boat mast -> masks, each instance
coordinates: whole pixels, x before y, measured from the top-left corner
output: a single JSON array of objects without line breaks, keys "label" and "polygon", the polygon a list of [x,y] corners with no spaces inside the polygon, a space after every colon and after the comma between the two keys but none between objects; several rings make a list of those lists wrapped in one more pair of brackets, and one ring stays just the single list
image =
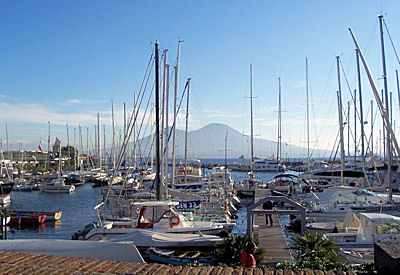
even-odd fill
[{"label": "boat mast", "polygon": [[398,72],[399,71],[395,70],[396,74],[396,80],[397,88],[399,103],[399,109],[400,107],[400,90],[399,81]]},{"label": "boat mast", "polygon": [[339,56],[336,56],[337,62],[338,83],[338,89],[337,94],[338,102],[339,122],[340,139],[341,159],[341,168],[340,181],[340,185],[344,185],[344,177],[343,179],[345,160],[344,142],[343,129],[343,125],[342,106],[341,91],[340,76],[339,61],[340,63]]},{"label": "boat mast", "polygon": [[[124,130],[123,128],[124,138],[126,135],[126,123],[127,125],[126,121],[127,123],[126,112],[126,104],[125,101],[123,105],[124,119]],[[127,154],[125,149],[124,154],[124,161],[123,161],[125,168],[126,166],[126,161],[127,163],[126,154]]]},{"label": "boat mast", "polygon": [[76,142],[76,129],[74,126],[74,136],[73,140],[74,156],[74,172],[76,172],[76,159],[77,155]]},{"label": "boat mast", "polygon": [[100,170],[101,170],[102,164],[100,148],[100,113],[97,113],[97,150],[99,165]]},{"label": "boat mast", "polygon": [[373,147],[374,149],[373,133],[373,122],[374,124],[373,117],[373,102],[371,99],[371,105],[370,103],[371,107],[371,154],[373,158],[374,154],[374,151]]},{"label": "boat mast", "polygon": [[348,159],[350,162],[350,101],[348,101],[347,116],[347,134],[348,134],[347,138],[348,146],[347,145],[348,149]]},{"label": "boat mast", "polygon": [[[359,52],[356,48],[357,73],[358,85],[359,94],[360,108],[361,132],[361,151],[362,163],[363,171],[365,171],[365,150],[364,145],[365,147],[364,140],[364,135],[365,137],[364,128],[363,110],[362,99],[361,79],[360,69],[359,58]],[[372,120],[371,122],[371,128],[372,126]]]},{"label": "boat mast", "polygon": [[88,166],[87,166],[88,168],[90,163],[89,158],[89,129],[87,126],[87,128],[86,135],[87,133],[86,142],[86,152],[87,156],[86,157],[86,161]]},{"label": "boat mast", "polygon": [[[384,107],[383,106],[382,101],[380,100],[376,85],[366,62],[361,51],[355,38],[350,28],[349,30],[350,32],[353,40],[360,53],[360,56],[367,74],[370,82],[371,87],[374,93],[375,99],[377,102],[382,117],[385,121],[386,123],[386,127],[390,134],[391,140],[393,143],[395,147],[397,155],[400,155],[400,149],[394,134],[394,132],[392,128],[386,111]],[[392,190],[391,189],[391,178],[390,180],[389,197],[389,201],[391,201]]]},{"label": "boat mast", "polygon": [[354,166],[357,167],[357,132],[357,108],[356,104],[357,100],[357,91],[358,90],[354,89]]},{"label": "boat mast", "polygon": [[155,135],[156,143],[156,174],[155,181],[157,188],[157,200],[161,200],[162,198],[161,186],[160,179],[160,138],[159,140],[160,135],[159,114],[159,56],[158,43],[156,40],[155,45],[155,103],[156,115],[155,113],[156,131]]},{"label": "boat mast", "polygon": [[167,62],[167,58],[168,50],[164,49],[163,53],[164,57],[163,61],[163,65],[162,94],[162,102],[161,129],[161,134],[160,132],[161,138],[160,136],[161,142],[161,180],[164,181],[165,175],[165,158],[164,151],[166,139],[165,132],[165,114],[166,88],[166,81],[167,77],[166,72]]},{"label": "boat mast", "polygon": [[[277,164],[278,166],[281,159],[281,152],[282,148],[281,144],[282,140],[281,131],[281,81],[280,77],[278,78],[279,82],[279,86],[278,105],[278,135],[277,154]],[[279,170],[279,165],[278,167],[278,172]]]},{"label": "boat mast", "polygon": [[185,174],[185,184],[187,184],[187,163],[188,159],[187,155],[188,151],[188,126],[189,108],[189,100],[190,88],[190,84],[191,78],[188,78],[187,83],[187,102],[186,113],[186,117],[185,136],[185,170],[184,168]]},{"label": "boat mast", "polygon": [[113,171],[115,171],[115,130],[114,117],[113,100],[111,100],[112,117],[112,159]]},{"label": "boat mast", "polygon": [[69,128],[68,124],[66,124],[67,138],[67,142],[68,158],[68,164],[72,163],[71,162],[70,146],[69,141]]},{"label": "boat mast", "polygon": [[[47,154],[47,163],[50,167],[50,121],[48,121],[48,139]],[[47,168],[45,163],[45,169]]]},{"label": "boat mast", "polygon": [[169,118],[168,114],[169,110],[169,66],[170,65],[166,64],[166,93],[165,112],[165,152],[164,150],[165,160],[164,162],[165,166],[165,174],[166,178],[165,182],[166,186],[166,198],[168,198],[168,166],[168,159],[169,141],[168,130]]},{"label": "boat mast", "polygon": [[309,127],[309,95],[308,86],[309,88],[308,79],[309,81],[308,74],[308,60],[306,57],[306,112],[307,130],[307,169],[308,173],[310,170],[310,152]]},{"label": "boat mast", "polygon": [[174,68],[175,72],[174,89],[174,107],[173,130],[172,161],[172,188],[175,188],[176,167],[176,128],[177,108],[178,87],[178,80],[179,62],[180,50],[180,46],[183,41],[179,40],[178,42],[177,55],[176,65]]},{"label": "boat mast", "polygon": [[[252,64],[250,64],[250,113],[251,125],[250,123],[251,129],[251,146],[250,165],[250,180],[254,179],[253,178],[253,157],[254,159],[253,152],[253,112],[252,93]],[[251,185],[253,184],[251,180]]]},{"label": "boat mast", "polygon": [[[388,90],[387,79],[386,64],[384,47],[383,26],[383,16],[379,15],[380,28],[381,46],[382,55],[383,77],[384,87],[386,111],[387,113],[389,110],[389,103]],[[389,203],[393,202],[392,201],[392,160],[391,139],[390,131],[388,128],[388,124],[386,124],[386,138],[387,138],[386,142],[387,152],[388,166],[387,177],[389,193]]]}]

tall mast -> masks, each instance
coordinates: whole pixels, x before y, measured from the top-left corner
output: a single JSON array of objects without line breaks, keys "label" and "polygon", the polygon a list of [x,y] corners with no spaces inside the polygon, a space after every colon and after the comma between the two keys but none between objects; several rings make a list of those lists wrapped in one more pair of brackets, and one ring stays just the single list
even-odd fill
[{"label": "tall mast", "polygon": [[156,112],[155,116],[156,126],[156,131],[155,135],[156,143],[156,176],[155,181],[157,188],[157,200],[161,200],[162,198],[160,176],[160,132],[159,117],[160,119],[159,110],[159,56],[158,43],[156,40],[155,45],[155,106]]},{"label": "tall mast", "polygon": [[344,170],[345,158],[344,141],[343,132],[343,125],[342,106],[341,92],[340,73],[339,65],[340,59],[339,61],[339,56],[336,56],[337,62],[338,85],[337,98],[338,96],[338,102],[339,122],[340,139],[341,159],[341,169],[340,184],[343,185],[344,183],[343,175]]},{"label": "tall mast", "polygon": [[250,165],[250,179],[254,178],[253,177],[253,157],[254,159],[253,152],[253,114],[252,91],[252,64],[250,64],[250,113],[251,125],[250,123],[251,129],[251,146]]},{"label": "tall mast", "polygon": [[190,83],[191,78],[188,78],[187,83],[187,88],[188,86],[187,93],[187,102],[186,113],[186,117],[185,136],[185,170],[184,168],[185,174],[185,184],[187,184],[187,163],[188,159],[187,155],[188,151],[188,125],[189,111],[189,107]]},{"label": "tall mast", "polygon": [[373,117],[373,102],[371,99],[371,154],[373,157],[374,153],[374,148],[373,150],[374,146],[373,133],[373,122],[374,124]]},{"label": "tall mast", "polygon": [[113,104],[113,100],[111,100],[112,117],[112,159],[113,167],[113,171],[115,171],[115,132],[114,115]]},{"label": "tall mast", "polygon": [[[363,107],[362,102],[362,98],[361,79],[360,70],[359,57],[359,53],[357,49],[356,50],[357,72],[358,86],[359,96],[360,106],[360,110],[361,130],[361,150],[362,164],[363,170],[364,172],[365,158],[365,152],[364,135],[365,137],[364,128]],[[372,126],[372,122],[371,120],[371,124]]]},{"label": "tall mast", "polygon": [[81,153],[83,153],[83,141],[82,130],[81,125],[78,125],[79,133],[79,141],[80,147],[79,145],[80,150],[78,152],[78,158],[79,170],[81,170],[81,165],[80,158],[79,158]]},{"label": "tall mast", "polygon": [[104,166],[106,167],[107,162],[106,151],[106,131],[104,123],[103,125],[103,152]]},{"label": "tall mast", "polygon": [[86,135],[86,152],[87,156],[86,158],[86,162],[89,168],[89,162],[90,164],[89,157],[89,128],[87,128]]},{"label": "tall mast", "polygon": [[357,110],[357,106],[356,104],[357,100],[356,95],[357,97],[357,92],[355,88],[354,91],[354,164],[356,168],[357,162],[356,164],[357,158],[356,159],[357,153],[357,116],[356,118]]},{"label": "tall mast", "polygon": [[100,115],[101,114],[97,113],[97,150],[99,165],[100,170],[102,166],[101,152],[100,149]]},{"label": "tall mast", "polygon": [[47,153],[48,157],[47,155],[47,162],[50,167],[50,121],[48,121],[48,140]]},{"label": "tall mast", "polygon": [[66,124],[67,138],[67,142],[68,158],[68,162],[70,165],[71,161],[70,147],[69,140],[69,128],[68,124]]},{"label": "tall mast", "polygon": [[[134,152],[134,166],[136,170],[138,166],[137,163],[137,159],[138,141],[137,132],[136,121],[138,120],[135,120],[135,122],[133,125],[134,143],[134,148],[133,146]],[[139,98],[136,98],[136,92],[134,92],[134,106],[135,112],[134,110],[135,115],[137,113],[139,108],[138,103]]]},{"label": "tall mast", "polygon": [[[126,115],[126,104],[125,101],[123,105],[124,119],[124,138],[126,135],[126,124],[127,120]],[[126,151],[128,150],[124,150],[124,162],[123,162],[126,168],[126,161],[127,163],[126,156]]]},{"label": "tall mast", "polygon": [[308,89],[309,85],[308,80],[309,80],[308,73],[308,60],[306,57],[306,112],[307,130],[307,171],[310,171],[310,152],[309,127],[309,93]]},{"label": "tall mast", "polygon": [[164,49],[163,53],[164,57],[163,62],[163,66],[162,95],[162,103],[161,130],[161,160],[161,178],[163,182],[165,175],[165,157],[164,153],[165,143],[167,138],[165,135],[165,115],[166,111],[165,110],[166,92],[167,72],[166,73],[167,67],[167,58],[168,50]]},{"label": "tall mast", "polygon": [[[385,127],[385,122],[386,121],[382,120],[382,137],[381,142],[382,140],[381,144],[382,143],[381,145],[383,149],[383,159],[385,160],[387,159],[386,150],[386,146],[385,144],[386,140],[385,129],[384,131]],[[385,98],[384,91],[382,88],[381,93],[381,98],[382,102],[385,102]]]},{"label": "tall mast", "polygon": [[399,103],[399,109],[400,107],[400,90],[399,81],[398,72],[396,69],[395,73],[396,71],[396,80],[397,88]]},{"label": "tall mast", "polygon": [[[383,26],[383,16],[379,14],[380,29],[381,45],[382,55],[383,77],[384,85],[386,112],[390,111],[389,110],[389,105],[388,88],[387,81],[386,64],[384,47]],[[391,139],[392,139],[388,125],[386,123],[386,139],[387,137],[386,144],[387,150],[388,168],[387,175],[389,194],[389,203],[393,202],[392,201],[392,160]]]},{"label": "tall mast", "polygon": [[76,156],[77,151],[76,146],[76,129],[74,126],[74,133],[73,140],[74,156],[74,172],[76,172],[76,160],[77,154]]},{"label": "tall mast", "polygon": [[[279,82],[279,86],[278,105],[278,135],[277,154],[277,164],[279,164],[279,162],[281,159],[282,147],[281,142],[282,144],[281,127],[281,81],[280,77],[278,78]],[[278,169],[279,171],[279,168]]]},{"label": "tall mast", "polygon": [[177,107],[178,87],[179,82],[178,84],[179,79],[178,76],[179,66],[180,46],[183,41],[179,40],[178,42],[177,55],[176,65],[174,68],[175,72],[174,89],[174,105],[173,109],[174,109],[173,127],[173,131],[172,160],[172,188],[175,188],[176,165],[176,127]]},{"label": "tall mast", "polygon": [[347,152],[348,156],[348,157],[350,161],[350,101],[348,101],[347,116],[347,126],[348,134],[347,139],[348,145],[347,143],[348,147],[348,154]]},{"label": "tall mast", "polygon": [[[168,160],[169,140],[168,131],[169,119],[168,115],[169,109],[168,111],[169,105],[169,66],[167,63],[166,68],[166,93],[165,112],[165,154],[164,152],[165,158],[165,162],[164,160],[165,166],[166,181],[166,186],[168,186]],[[166,196],[168,199],[168,188],[166,188]]]},{"label": "tall mast", "polygon": [[[400,149],[394,134],[390,121],[388,117],[387,110],[386,111],[379,97],[379,96],[376,85],[366,62],[361,52],[357,42],[351,30],[352,29],[349,29],[353,40],[360,52],[360,56],[364,65],[364,67],[367,73],[370,83],[372,89],[380,111],[382,118],[385,120],[386,128],[390,134],[389,136],[395,147],[398,156],[399,154],[400,156]],[[391,189],[391,176],[388,177],[389,183],[389,201],[391,201],[392,190]],[[389,165],[388,170],[388,174],[390,174],[389,171],[389,166],[391,170],[391,159]],[[384,79],[386,79],[386,75],[385,74]],[[381,28],[382,30],[382,25]],[[384,53],[383,56],[384,58]],[[390,145],[389,148],[391,147]]]}]

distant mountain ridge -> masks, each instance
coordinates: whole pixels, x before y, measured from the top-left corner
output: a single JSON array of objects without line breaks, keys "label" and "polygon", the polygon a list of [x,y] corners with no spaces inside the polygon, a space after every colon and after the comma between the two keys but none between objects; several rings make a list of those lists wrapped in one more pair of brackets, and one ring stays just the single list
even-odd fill
[{"label": "distant mountain ridge", "polygon": [[[237,158],[242,155],[246,158],[250,158],[250,136],[245,135],[227,125],[219,123],[212,123],[193,131],[188,131],[188,158],[224,158],[225,154],[225,139],[227,134],[227,158]],[[254,138],[254,157],[265,158],[275,155],[276,157],[277,147],[277,142],[258,138]],[[306,157],[306,152],[305,148],[285,143],[282,147],[282,158],[302,158]],[[184,146],[185,132],[182,130],[176,129],[177,158],[184,158]],[[140,144],[149,144],[149,136],[140,139]],[[172,138],[170,138],[169,145],[169,154],[171,157],[172,147]],[[322,152],[313,152],[316,153],[323,153]]]}]

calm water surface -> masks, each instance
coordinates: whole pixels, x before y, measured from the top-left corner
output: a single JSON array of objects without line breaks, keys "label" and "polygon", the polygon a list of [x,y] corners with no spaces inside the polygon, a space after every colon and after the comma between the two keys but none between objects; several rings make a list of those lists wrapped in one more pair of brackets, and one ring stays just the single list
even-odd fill
[{"label": "calm water surface", "polygon": [[[8,239],[20,239],[37,238],[70,239],[72,234],[83,227],[90,222],[97,221],[97,215],[93,207],[102,202],[101,188],[92,188],[91,183],[86,183],[85,185],[76,187],[75,193],[69,194],[53,194],[43,193],[35,191],[31,192],[12,192],[11,196],[12,202],[7,208],[9,209],[22,210],[51,211],[62,211],[61,223],[55,225],[47,224],[39,227],[21,228],[15,228],[10,232],[8,232]],[[239,234],[245,234],[246,230],[246,212],[245,208],[240,208],[238,214],[237,226],[232,233]],[[256,173],[255,176],[258,180],[267,181],[273,177],[276,173]],[[232,176],[236,182],[248,177],[247,173],[239,172],[232,172]],[[209,172],[205,169],[205,173]]]}]

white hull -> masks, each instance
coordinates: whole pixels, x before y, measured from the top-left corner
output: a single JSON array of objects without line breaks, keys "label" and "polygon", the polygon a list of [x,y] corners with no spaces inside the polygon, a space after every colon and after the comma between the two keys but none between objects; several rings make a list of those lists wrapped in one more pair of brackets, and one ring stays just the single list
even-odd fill
[{"label": "white hull", "polygon": [[3,205],[7,205],[11,203],[11,195],[9,194],[5,195],[2,195],[0,198],[0,205],[5,206]]}]

